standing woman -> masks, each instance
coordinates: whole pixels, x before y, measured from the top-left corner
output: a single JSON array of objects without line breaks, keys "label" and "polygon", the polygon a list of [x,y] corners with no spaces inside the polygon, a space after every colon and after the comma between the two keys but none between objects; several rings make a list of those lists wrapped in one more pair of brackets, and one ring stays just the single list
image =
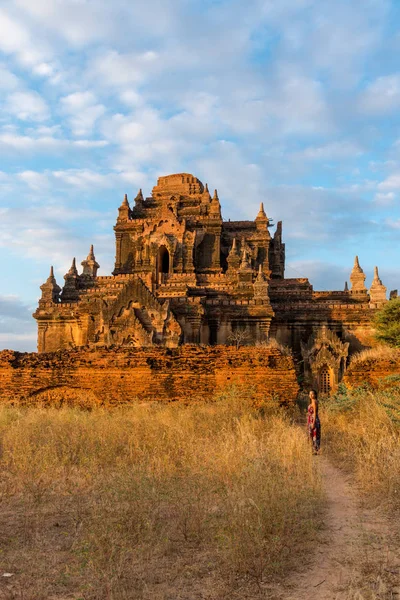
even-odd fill
[{"label": "standing woman", "polygon": [[315,390],[311,390],[309,393],[310,402],[308,406],[308,418],[307,420],[309,437],[311,442],[312,442],[313,454],[318,454],[320,449],[321,427],[318,412],[318,402],[317,393]]}]

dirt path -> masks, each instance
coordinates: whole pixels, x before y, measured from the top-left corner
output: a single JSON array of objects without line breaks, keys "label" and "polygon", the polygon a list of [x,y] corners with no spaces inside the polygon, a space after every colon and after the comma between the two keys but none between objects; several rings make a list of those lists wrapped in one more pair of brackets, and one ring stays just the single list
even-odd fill
[{"label": "dirt path", "polygon": [[316,457],[320,469],[328,500],[328,510],[326,520],[327,532],[317,550],[312,565],[289,580],[287,591],[281,596],[282,600],[351,600],[400,598],[399,578],[400,554],[395,554],[390,534],[390,526],[386,519],[377,511],[361,509],[360,504],[352,478],[333,466],[326,457]]}]

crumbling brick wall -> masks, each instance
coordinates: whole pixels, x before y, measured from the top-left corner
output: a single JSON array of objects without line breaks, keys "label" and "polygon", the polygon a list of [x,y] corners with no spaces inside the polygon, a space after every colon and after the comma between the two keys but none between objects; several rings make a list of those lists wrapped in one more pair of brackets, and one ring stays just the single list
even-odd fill
[{"label": "crumbling brick wall", "polygon": [[[400,355],[398,359],[373,359],[369,361],[368,360],[350,365],[344,377],[344,382],[347,387],[352,388],[358,387],[364,384],[368,384],[375,388],[384,386],[385,382],[384,380],[393,376],[400,376]],[[388,383],[390,382],[389,378]]]},{"label": "crumbling brick wall", "polygon": [[193,346],[185,345],[175,349],[151,348],[85,349],[42,354],[7,351],[0,352],[0,402],[34,403],[36,398],[47,390],[72,389],[96,398],[99,404],[117,405],[123,402],[146,401],[203,401],[234,384],[241,387],[255,401],[273,400],[280,403],[293,404],[299,390],[292,358],[284,355],[276,348],[260,347],[244,347],[237,349],[226,346]]}]

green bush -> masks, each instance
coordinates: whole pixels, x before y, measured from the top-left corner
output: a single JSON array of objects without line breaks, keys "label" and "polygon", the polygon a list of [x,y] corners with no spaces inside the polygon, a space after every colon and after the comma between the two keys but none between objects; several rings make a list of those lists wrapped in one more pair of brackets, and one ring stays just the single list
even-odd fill
[{"label": "green bush", "polygon": [[382,309],[377,312],[375,316],[376,335],[376,339],[393,347],[400,347],[400,297],[387,302]]}]

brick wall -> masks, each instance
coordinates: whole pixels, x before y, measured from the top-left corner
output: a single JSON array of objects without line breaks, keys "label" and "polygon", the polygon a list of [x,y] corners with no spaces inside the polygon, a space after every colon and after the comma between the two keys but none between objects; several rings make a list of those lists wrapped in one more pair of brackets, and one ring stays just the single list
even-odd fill
[{"label": "brick wall", "polygon": [[186,402],[204,400],[234,384],[244,389],[249,397],[258,402],[267,399],[289,404],[294,403],[299,388],[297,382],[292,359],[281,354],[278,349],[265,347],[244,347],[237,349],[225,346],[204,347],[184,345],[176,349],[153,348],[149,349],[90,349],[40,354],[9,351],[0,352],[0,402],[32,403],[50,390],[68,391],[71,398],[71,390],[95,399],[99,404],[114,405],[125,402],[157,400],[164,401],[180,400]]},{"label": "brick wall", "polygon": [[354,365],[350,365],[344,377],[344,382],[348,388],[352,388],[360,386],[366,383],[376,388],[385,377],[396,375],[400,375],[400,356],[398,360],[375,360],[362,362]]}]

